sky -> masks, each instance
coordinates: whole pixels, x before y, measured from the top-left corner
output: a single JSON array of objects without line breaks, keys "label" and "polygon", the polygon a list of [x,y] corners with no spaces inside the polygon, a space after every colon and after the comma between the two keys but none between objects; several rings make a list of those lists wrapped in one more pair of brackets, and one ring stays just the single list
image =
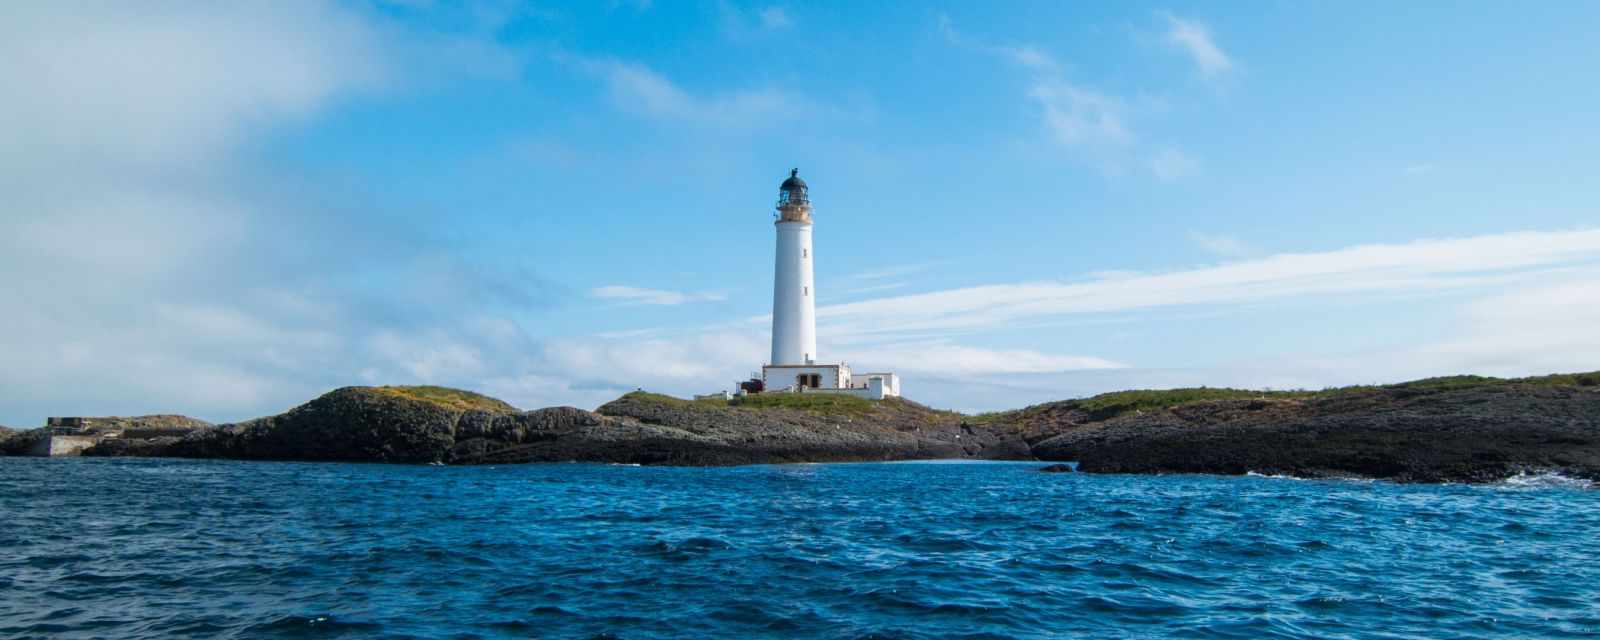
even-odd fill
[{"label": "sky", "polygon": [[4,4],[0,18],[0,382],[0,425],[35,427],[47,416],[181,413],[220,422],[278,413],[341,385],[438,384],[485,392],[523,408],[598,405],[636,387],[680,395],[732,389],[768,356],[776,187],[796,167],[814,199],[819,359],[901,374],[906,396],[943,409],[993,410],[1120,389],[1207,385],[1286,389],[1389,382],[1459,373],[1511,376],[1600,369],[1600,77],[1600,3],[891,2],[167,2]]}]

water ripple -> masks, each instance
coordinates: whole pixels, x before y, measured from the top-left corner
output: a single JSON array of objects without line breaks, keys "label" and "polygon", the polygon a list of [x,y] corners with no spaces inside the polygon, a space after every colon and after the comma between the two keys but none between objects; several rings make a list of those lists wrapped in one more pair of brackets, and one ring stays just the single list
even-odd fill
[{"label": "water ripple", "polygon": [[1186,476],[1147,477],[1038,474],[1030,464],[804,465],[702,469],[545,465],[470,468],[114,459],[50,460],[4,458],[0,471],[0,637],[243,638],[415,637],[695,638],[700,637],[903,638],[1197,637],[1218,638],[1592,637],[1600,623],[1600,564],[1593,561],[1593,541],[1600,532],[1600,494],[1587,483],[1549,476],[1523,476],[1501,487],[1403,486],[1384,483]]}]

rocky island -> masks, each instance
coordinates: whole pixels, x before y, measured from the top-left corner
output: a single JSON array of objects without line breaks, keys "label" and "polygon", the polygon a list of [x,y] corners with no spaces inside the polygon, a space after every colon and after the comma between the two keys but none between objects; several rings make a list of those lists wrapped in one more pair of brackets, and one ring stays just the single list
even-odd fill
[{"label": "rocky island", "polygon": [[[566,406],[525,411],[484,395],[440,387],[345,387],[283,413],[240,423],[215,425],[179,416],[154,416],[165,429],[126,430],[83,449],[81,455],[323,461],[468,464],[578,461],[662,465],[703,465],[939,459],[1033,460],[1076,463],[1077,471],[1093,473],[1264,473],[1306,477],[1365,477],[1410,482],[1492,482],[1525,472],[1551,472],[1600,480],[1600,373],[1513,379],[1459,376],[1392,385],[1309,391],[1259,391],[1213,388],[1118,392],[978,416],[942,411],[896,397],[878,401],[838,395],[760,394],[725,400],[687,400],[643,392],[629,393],[591,412]],[[22,455],[50,436],[46,429],[0,431],[0,453]]]}]

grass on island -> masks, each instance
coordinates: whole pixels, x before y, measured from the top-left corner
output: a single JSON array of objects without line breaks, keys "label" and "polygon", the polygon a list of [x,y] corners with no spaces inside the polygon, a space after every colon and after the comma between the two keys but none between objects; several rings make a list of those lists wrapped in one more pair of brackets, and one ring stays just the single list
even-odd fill
[{"label": "grass on island", "polygon": [[1463,375],[1430,378],[1388,385],[1362,385],[1328,388],[1321,390],[1255,390],[1205,387],[1158,390],[1134,390],[1111,392],[1085,398],[1031,406],[1024,409],[983,413],[969,419],[978,424],[1022,418],[1054,408],[1080,409],[1090,414],[1093,419],[1102,420],[1138,411],[1158,410],[1194,402],[1228,399],[1289,399],[1323,397],[1380,389],[1444,389],[1506,384],[1600,386],[1600,372],[1590,372],[1505,379],[1487,376]]},{"label": "grass on island", "polygon": [[874,401],[852,396],[817,393],[766,393],[738,396],[726,401],[719,398],[689,400],[652,392],[636,391],[625,394],[624,398],[653,402],[679,408],[686,408],[699,406],[732,407],[754,410],[773,409],[790,409],[822,414],[842,414],[859,415],[872,411],[876,404],[891,400]]},{"label": "grass on island", "polygon": [[517,408],[501,400],[476,393],[457,389],[435,386],[381,386],[372,388],[378,393],[406,399],[426,402],[458,410],[476,410],[496,413],[519,412]]},{"label": "grass on island", "polygon": [[1103,420],[1129,413],[1162,409],[1189,403],[1214,400],[1250,398],[1289,398],[1310,396],[1314,392],[1302,391],[1262,391],[1227,388],[1198,387],[1160,390],[1130,390],[1105,393],[1085,398],[1034,405],[1021,409],[982,413],[971,417],[970,421],[977,424],[1016,420],[1053,409],[1078,409],[1088,413],[1093,420]]},{"label": "grass on island", "polygon": [[[1363,385],[1312,390],[1260,390],[1202,387],[1159,390],[1130,390],[1105,393],[1085,398],[1047,403],[1019,409],[978,414],[964,418],[975,425],[1022,420],[1047,411],[1079,409],[1089,414],[1092,420],[1105,420],[1133,412],[1159,410],[1195,402],[1230,399],[1305,399],[1381,389],[1440,389],[1505,384],[1600,386],[1600,372],[1591,372],[1508,379],[1468,375],[1429,378],[1390,385]],[[851,396],[816,393],[767,393],[738,396],[729,401],[716,398],[689,400],[656,393],[637,391],[623,396],[683,408],[699,406],[727,406],[752,410],[773,409],[789,409],[829,415],[862,415],[878,408],[898,409],[904,406],[921,406],[896,397],[877,401]]]},{"label": "grass on island", "polygon": [[825,414],[847,414],[858,415],[872,411],[876,403],[889,401],[875,401],[853,396],[818,393],[762,393],[738,396],[728,403],[732,406],[759,409],[777,408],[800,410]]},{"label": "grass on island", "polygon": [[632,399],[657,403],[680,408],[698,406],[727,406],[728,402],[718,398],[712,398],[693,400],[680,398],[664,394],[642,391],[635,391],[624,394],[621,399]]},{"label": "grass on island", "polygon": [[1486,376],[1463,375],[1429,378],[1392,385],[1389,387],[1418,388],[1466,387],[1492,384],[1525,384],[1546,386],[1561,385],[1584,386],[1591,387],[1600,385],[1600,372],[1556,374],[1509,379]]},{"label": "grass on island", "polygon": [[1075,401],[1079,407],[1097,418],[1102,419],[1139,411],[1155,410],[1194,402],[1226,399],[1307,397],[1311,392],[1293,391],[1261,391],[1226,388],[1199,387],[1164,390],[1132,390],[1106,393]]}]

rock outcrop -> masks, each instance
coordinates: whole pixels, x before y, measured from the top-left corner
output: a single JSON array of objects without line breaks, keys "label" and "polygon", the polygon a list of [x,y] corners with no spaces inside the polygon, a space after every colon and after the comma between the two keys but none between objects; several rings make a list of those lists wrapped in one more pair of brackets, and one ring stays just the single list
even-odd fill
[{"label": "rock outcrop", "polygon": [[[1509,380],[1464,377],[1317,392],[1260,392],[1226,389],[1191,389],[1121,392],[976,417],[936,410],[900,398],[876,402],[843,396],[768,394],[726,401],[691,401],[640,392],[628,394],[591,412],[565,406],[524,412],[490,397],[439,387],[349,387],[336,390],[285,413],[236,424],[200,426],[150,437],[106,439],[84,454],[238,459],[472,464],[570,461],[688,465],[966,458],[1075,462],[1076,471],[1091,473],[1257,473],[1315,477],[1356,476],[1418,482],[1488,482],[1530,471],[1551,471],[1600,480],[1600,385],[1593,374]],[[9,453],[41,430],[0,433],[0,449]]]},{"label": "rock outcrop", "polygon": [[682,400],[646,393],[629,394],[592,412],[564,406],[524,412],[472,393],[443,390],[480,401],[466,404],[408,393],[404,387],[346,387],[334,391],[280,415],[193,431],[182,437],[107,440],[85,454],[276,460],[354,461],[463,464],[580,461],[644,464],[715,465],[781,462],[845,461],[1027,456],[1027,446],[963,424],[961,416],[897,399],[879,402],[832,396],[797,407],[748,407]]},{"label": "rock outcrop", "polygon": [[48,429],[20,429],[0,428],[0,455],[13,456],[19,456],[26,455],[48,436]]},{"label": "rock outcrop", "polygon": [[963,458],[1027,458],[1026,446],[964,424],[961,414],[936,410],[899,398],[872,401],[840,396],[770,396],[760,401],[727,404],[717,401],[685,401],[652,394],[633,393],[600,407],[598,413],[647,427],[669,430],[675,442],[659,440],[653,445],[667,447],[673,453],[658,462],[689,464],[726,464]]},{"label": "rock outcrop", "polygon": [[1196,402],[1080,425],[1037,443],[1032,451],[1039,459],[1079,461],[1079,471],[1093,473],[1190,473],[1243,474],[1249,472],[1307,477],[1364,477],[1416,482],[1491,482],[1527,471],[1551,471],[1600,480],[1600,387],[1527,384],[1485,384],[1436,387],[1399,386],[1340,392],[1306,398],[1232,399]]}]

